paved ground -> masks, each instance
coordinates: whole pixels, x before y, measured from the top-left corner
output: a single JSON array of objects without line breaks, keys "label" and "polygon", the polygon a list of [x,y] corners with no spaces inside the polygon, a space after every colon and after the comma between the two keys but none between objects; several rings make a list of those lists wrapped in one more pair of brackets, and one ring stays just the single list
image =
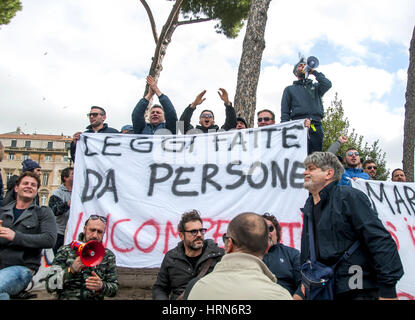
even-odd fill
[{"label": "paved ground", "polygon": [[[155,281],[157,276],[158,268],[154,268],[150,269],[147,268],[143,269],[138,269],[126,268],[118,267],[118,273],[120,288],[117,296],[113,298],[105,298],[111,300],[152,300],[152,293],[151,288]],[[30,300],[53,300],[54,296],[47,293],[46,290],[37,290],[31,292],[37,294],[37,298],[33,298]]]}]

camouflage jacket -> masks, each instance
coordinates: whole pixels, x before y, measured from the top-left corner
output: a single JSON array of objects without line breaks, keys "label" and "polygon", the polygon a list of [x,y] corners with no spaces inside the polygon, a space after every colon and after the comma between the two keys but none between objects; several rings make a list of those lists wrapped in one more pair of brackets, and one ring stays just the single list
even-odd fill
[{"label": "camouflage jacket", "polygon": [[[49,272],[45,279],[46,290],[50,293],[56,292],[58,300],[71,300],[75,299],[86,300],[103,300],[104,296],[111,297],[116,295],[119,287],[115,256],[112,251],[106,248],[104,257],[101,263],[94,267],[87,267],[83,270],[74,274],[68,270],[77,256],[74,250],[68,245],[63,245],[58,251],[54,259]],[[85,285],[85,280],[92,275],[93,270],[101,279],[104,285],[104,289],[98,292],[87,289]]]}]

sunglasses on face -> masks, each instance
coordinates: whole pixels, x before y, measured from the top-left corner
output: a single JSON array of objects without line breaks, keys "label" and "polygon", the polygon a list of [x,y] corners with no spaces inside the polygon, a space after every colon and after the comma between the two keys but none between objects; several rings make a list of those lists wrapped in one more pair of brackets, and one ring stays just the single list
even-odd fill
[{"label": "sunglasses on face", "polygon": [[101,113],[87,113],[87,116],[88,118],[92,116],[93,117],[97,117],[99,115],[104,115]]},{"label": "sunglasses on face", "polygon": [[351,156],[356,155],[354,156],[359,156],[359,152],[355,151],[357,152],[351,152],[351,151],[346,154],[351,157]]},{"label": "sunglasses on face", "polygon": [[270,233],[274,231],[275,229],[273,225],[268,225],[268,230]]},{"label": "sunglasses on face", "polygon": [[91,220],[98,220],[98,219],[105,223],[106,225],[107,221],[107,218],[99,215],[92,215],[86,220],[85,225],[87,225],[88,221]]},{"label": "sunglasses on face", "polygon": [[199,229],[187,230],[183,231],[186,232],[191,233],[192,236],[197,236],[198,232],[200,232],[203,236],[206,233],[207,229],[205,228],[201,228]]},{"label": "sunglasses on face", "polygon": [[203,114],[199,117],[204,118],[213,118],[213,115],[209,114]]},{"label": "sunglasses on face", "polygon": [[367,166],[367,169],[370,170],[374,169],[377,170],[377,167],[375,166]]},{"label": "sunglasses on face", "polygon": [[224,233],[222,236],[223,243],[225,244],[227,239],[232,239],[233,243],[236,244],[236,241],[231,237],[226,235],[228,234]]},{"label": "sunglasses on face", "polygon": [[271,120],[271,118],[269,117],[264,117],[262,118],[258,118],[258,122],[263,122],[261,121],[267,122]]}]

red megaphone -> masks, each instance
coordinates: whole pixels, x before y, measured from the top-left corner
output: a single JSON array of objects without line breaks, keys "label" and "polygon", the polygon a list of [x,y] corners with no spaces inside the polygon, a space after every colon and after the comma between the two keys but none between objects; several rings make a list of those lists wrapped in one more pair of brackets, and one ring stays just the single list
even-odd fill
[{"label": "red megaphone", "polygon": [[93,267],[101,263],[104,257],[105,253],[105,249],[101,242],[94,240],[89,241],[85,243],[78,241],[73,240],[70,245],[72,249],[76,252],[77,256],[80,256],[81,261],[85,266],[89,267]]}]

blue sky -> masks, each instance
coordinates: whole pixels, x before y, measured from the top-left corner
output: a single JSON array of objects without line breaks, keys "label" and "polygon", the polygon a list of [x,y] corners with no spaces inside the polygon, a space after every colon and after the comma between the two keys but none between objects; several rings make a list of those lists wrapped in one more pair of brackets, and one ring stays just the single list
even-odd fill
[{"label": "blue sky", "polygon": [[[23,9],[9,24],[0,28],[0,106],[2,113],[0,120],[0,132],[14,131],[18,125],[27,133],[39,133],[72,135],[88,125],[86,114],[92,104],[106,106],[109,125],[118,129],[123,125],[131,122],[131,112],[144,91],[145,79],[155,47],[146,13],[140,2],[135,0],[40,0],[34,1],[22,0]],[[324,103],[328,105],[337,91],[353,128],[370,144],[379,138],[381,148],[387,153],[387,164],[390,169],[401,165],[406,76],[409,60],[408,51],[415,20],[415,2],[411,0],[348,1],[306,0],[281,1],[273,0],[270,5],[265,39],[266,43],[257,94],[257,109],[272,108],[279,119],[282,90],[294,80],[292,69],[298,58],[298,53],[317,56],[320,61],[320,69],[333,83],[333,88],[324,96]],[[179,115],[198,93],[207,89],[206,100],[201,107],[213,109],[219,126],[223,123],[224,108],[217,94],[218,87],[226,88],[233,99],[235,93],[237,73],[245,28],[238,38],[230,40],[214,31],[215,21],[189,26],[181,26],[176,30],[164,61],[159,86],[172,100]],[[155,16],[159,33],[173,3],[165,0],[150,0],[149,4]]]}]

